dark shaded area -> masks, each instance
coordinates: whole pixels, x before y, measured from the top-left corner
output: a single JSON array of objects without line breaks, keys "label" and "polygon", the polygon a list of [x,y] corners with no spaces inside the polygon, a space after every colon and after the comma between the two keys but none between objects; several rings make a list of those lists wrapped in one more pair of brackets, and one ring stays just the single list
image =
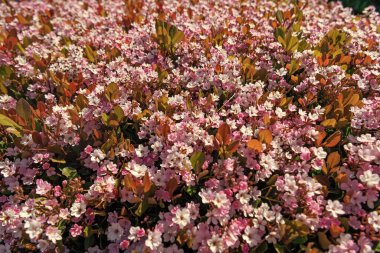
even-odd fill
[{"label": "dark shaded area", "polygon": [[[366,7],[371,5],[375,6],[378,12],[380,12],[380,0],[339,0],[337,1],[341,1],[344,6],[353,8],[353,12],[356,14],[358,14],[362,12]],[[332,1],[336,1],[338,0],[334,0]]]}]

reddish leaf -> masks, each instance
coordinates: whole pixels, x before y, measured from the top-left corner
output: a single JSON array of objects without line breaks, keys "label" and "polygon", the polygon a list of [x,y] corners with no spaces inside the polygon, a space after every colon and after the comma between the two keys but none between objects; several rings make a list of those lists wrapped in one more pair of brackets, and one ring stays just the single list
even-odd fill
[{"label": "reddish leaf", "polygon": [[259,133],[259,140],[262,142],[266,143],[268,145],[272,142],[273,138],[271,131],[267,129],[263,129],[265,130],[260,130]]},{"label": "reddish leaf", "polygon": [[220,144],[224,146],[229,144],[231,141],[231,133],[230,128],[226,123],[222,123],[217,132],[216,137],[216,138],[219,143]]},{"label": "reddish leaf", "polygon": [[264,150],[262,148],[262,144],[259,140],[255,139],[252,139],[247,142],[247,147],[252,150],[254,150],[256,152],[260,153]]},{"label": "reddish leaf", "polygon": [[228,152],[234,153],[235,152],[236,152],[239,146],[239,141],[235,141],[233,142],[230,144],[229,144],[227,148]]},{"label": "reddish leaf", "polygon": [[177,179],[173,177],[174,178],[171,178],[168,182],[166,186],[166,190],[170,193],[171,196],[173,196],[174,191],[177,189],[178,185]]},{"label": "reddish leaf", "polygon": [[136,193],[137,191],[137,185],[136,183],[130,174],[127,174],[124,178],[124,183],[126,188],[131,190]]},{"label": "reddish leaf", "polygon": [[332,224],[330,228],[330,234],[335,238],[339,236],[339,235],[345,231],[344,228],[334,224]]},{"label": "reddish leaf", "polygon": [[320,132],[315,141],[315,145],[318,147],[321,146],[323,140],[326,136],[327,135],[325,131],[321,132]]},{"label": "reddish leaf", "polygon": [[147,192],[151,189],[152,185],[152,183],[150,179],[150,177],[148,173],[149,172],[146,172],[143,179],[144,192],[146,193]]},{"label": "reddish leaf", "polygon": [[330,153],[327,158],[327,163],[329,167],[329,168],[333,168],[339,164],[340,160],[340,154],[336,151],[331,153]]},{"label": "reddish leaf", "polygon": [[341,132],[339,131],[334,132],[331,136],[329,136],[323,144],[324,148],[325,147],[331,148],[334,147],[340,142],[341,138]]}]

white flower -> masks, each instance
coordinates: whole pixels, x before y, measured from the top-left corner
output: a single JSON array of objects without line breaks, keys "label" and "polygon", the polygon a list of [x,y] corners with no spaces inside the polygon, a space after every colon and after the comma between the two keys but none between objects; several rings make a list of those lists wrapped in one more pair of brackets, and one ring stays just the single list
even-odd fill
[{"label": "white flower", "polygon": [[0,169],[1,173],[5,178],[14,175],[16,171],[16,166],[9,161],[10,160],[6,158],[4,161],[0,161]]},{"label": "white flower", "polygon": [[363,134],[359,137],[357,137],[357,140],[363,143],[371,143],[377,140],[376,139],[376,138],[371,136],[371,134]]},{"label": "white flower", "polygon": [[244,204],[248,204],[251,198],[251,196],[248,191],[241,191],[236,194],[236,200],[237,198],[240,202],[240,203],[244,205]]},{"label": "white flower", "polygon": [[377,233],[380,229],[380,216],[376,211],[372,211],[374,212],[369,213],[367,217],[368,220],[368,224],[372,225],[373,228]]},{"label": "white flower", "polygon": [[223,251],[223,243],[222,239],[218,236],[217,235],[213,235],[211,239],[207,240],[207,245],[208,245],[211,252],[215,253],[219,253]]},{"label": "white flower", "polygon": [[58,228],[56,227],[50,226],[46,228],[46,233],[45,233],[49,240],[53,242],[53,243],[57,243],[55,242],[62,240],[62,235],[61,237],[60,232]]},{"label": "white flower", "polygon": [[380,179],[379,175],[377,174],[373,174],[372,171],[368,170],[367,170],[359,177],[361,181],[367,185],[369,187],[374,187],[379,185]]},{"label": "white flower", "polygon": [[145,246],[146,246],[152,250],[153,250],[159,247],[162,243],[161,233],[157,231],[150,231],[148,234],[147,240],[145,242]]},{"label": "white flower", "polygon": [[331,213],[332,216],[336,218],[340,215],[346,214],[345,213],[343,209],[343,206],[339,201],[335,200],[334,201],[328,200],[328,202],[326,206],[326,210]]},{"label": "white flower", "polygon": [[91,152],[90,158],[91,156],[91,161],[94,162],[98,163],[102,160],[105,159],[106,155],[102,152],[103,151],[99,149],[95,149],[93,152],[92,154]]},{"label": "white flower", "polygon": [[250,106],[248,109],[248,113],[249,117],[253,117],[258,116],[258,111],[256,107]]},{"label": "white flower", "polygon": [[147,166],[138,164],[133,161],[132,160],[126,168],[132,175],[138,178],[141,177],[143,177],[148,169],[148,167]]},{"label": "white flower", "polygon": [[279,76],[285,76],[287,74],[287,70],[284,68],[282,68],[275,71],[275,73]]},{"label": "white flower", "polygon": [[42,225],[42,223],[36,220],[30,220],[25,222],[24,227],[26,229],[25,231],[29,236],[31,240],[37,239],[39,235],[43,232]]},{"label": "white flower", "polygon": [[107,232],[107,239],[114,242],[119,241],[124,233],[124,231],[122,227],[121,227],[119,223],[112,223],[111,226],[108,227]]},{"label": "white flower", "polygon": [[218,208],[219,208],[226,205],[228,202],[228,201],[227,197],[225,193],[221,192],[216,194],[212,203]]},{"label": "white flower", "polygon": [[317,147],[319,148],[313,147],[311,149],[316,157],[320,159],[325,159],[327,155],[327,154],[323,149],[322,147]]},{"label": "white flower", "polygon": [[285,112],[279,107],[277,107],[275,111],[276,114],[279,119],[280,117],[280,119],[286,116],[286,112]]},{"label": "white flower", "polygon": [[180,209],[176,211],[176,216],[172,219],[174,223],[178,224],[181,229],[185,227],[186,225],[190,223],[190,213],[189,209],[185,208],[181,209],[183,210]]},{"label": "white flower", "polygon": [[144,229],[143,229],[138,226],[134,227],[135,226],[131,226],[129,230],[129,232],[128,239],[132,241],[135,241],[141,237],[144,236],[145,232]]},{"label": "white flower", "polygon": [[250,247],[254,247],[254,246],[258,245],[261,240],[261,235],[260,237],[259,231],[258,229],[253,227],[247,226],[244,231],[244,233],[242,237],[245,242],[247,242]]},{"label": "white flower", "polygon": [[84,212],[85,214],[86,209],[86,205],[82,200],[81,202],[77,202],[73,203],[72,207],[70,209],[71,216],[77,217],[77,218],[81,216]]}]

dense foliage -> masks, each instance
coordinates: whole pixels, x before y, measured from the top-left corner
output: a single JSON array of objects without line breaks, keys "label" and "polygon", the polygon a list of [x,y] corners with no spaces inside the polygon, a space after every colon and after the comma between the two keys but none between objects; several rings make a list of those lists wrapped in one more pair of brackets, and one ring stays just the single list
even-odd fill
[{"label": "dense foliage", "polygon": [[339,3],[325,0],[278,0],[169,1],[153,0],[85,0],[5,1],[0,4],[0,252],[201,252],[205,253],[228,252],[356,252],[367,253],[379,251],[380,211],[380,53],[380,15],[370,6],[358,17]]}]

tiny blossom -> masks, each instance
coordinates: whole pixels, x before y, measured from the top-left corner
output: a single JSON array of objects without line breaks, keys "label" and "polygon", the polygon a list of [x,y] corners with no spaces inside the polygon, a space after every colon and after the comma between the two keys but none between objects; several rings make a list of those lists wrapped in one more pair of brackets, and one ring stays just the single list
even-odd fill
[{"label": "tiny blossom", "polygon": [[185,227],[186,225],[190,223],[190,213],[189,209],[185,208],[179,210],[177,210],[174,219],[173,217],[173,222],[177,224],[178,224],[181,229]]},{"label": "tiny blossom", "polygon": [[50,191],[52,189],[52,185],[49,183],[41,179],[37,179],[36,182],[37,186],[36,193],[40,195],[43,195]]},{"label": "tiny blossom", "polygon": [[37,239],[42,232],[43,232],[42,223],[36,220],[29,220],[25,222],[24,227],[26,232],[32,240],[33,239]]},{"label": "tiny blossom", "polygon": [[126,168],[133,176],[138,177],[143,177],[148,169],[148,167],[147,166],[138,164],[134,162],[131,162],[127,168]]},{"label": "tiny blossom", "polygon": [[119,223],[113,223],[108,227],[107,232],[107,239],[111,241],[119,241],[124,233],[124,231],[122,227],[121,227]]},{"label": "tiny blossom", "polygon": [[326,206],[326,210],[331,213],[332,216],[336,218],[339,215],[345,214],[344,209],[343,211],[343,206],[339,201],[335,200],[334,201],[328,200],[328,202]]},{"label": "tiny blossom", "polygon": [[98,163],[104,159],[105,159],[106,155],[101,151],[103,150],[97,149],[96,149],[91,153],[90,158],[91,156],[91,161],[94,162]]},{"label": "tiny blossom", "polygon": [[370,213],[369,212],[368,218],[368,222],[373,228],[376,232],[380,231],[380,214],[379,216],[378,212],[374,211]]},{"label": "tiny blossom", "polygon": [[48,238],[48,239],[54,243],[56,243],[58,241],[62,240],[62,237],[58,228],[56,227],[50,226],[46,228],[46,235]]},{"label": "tiny blossom", "polygon": [[359,13],[344,7],[341,1],[315,0],[206,1],[161,1],[153,0],[63,1],[29,0],[25,1],[0,1],[0,133],[0,252],[74,252],[103,253],[130,252],[175,253],[252,252],[265,248],[270,251],[374,252],[378,244],[380,180],[380,13],[372,6]]},{"label": "tiny blossom", "polygon": [[214,198],[213,203],[215,206],[219,208],[222,207],[228,203],[228,201],[227,197],[225,193],[217,193]]},{"label": "tiny blossom", "polygon": [[132,226],[129,231],[128,239],[134,241],[139,239],[145,235],[145,233],[144,229],[137,226],[138,227],[134,227]]},{"label": "tiny blossom", "polygon": [[247,226],[244,231],[244,233],[242,237],[245,242],[247,242],[250,247],[254,247],[254,246],[258,245],[261,240],[261,237],[258,229],[256,228]]},{"label": "tiny blossom", "polygon": [[380,176],[378,174],[374,174],[369,170],[367,170],[363,173],[364,174],[359,177],[361,181],[367,185],[368,187],[372,187],[379,186],[380,180]]},{"label": "tiny blossom", "polygon": [[81,235],[82,233],[83,227],[78,225],[79,224],[74,224],[74,226],[70,228],[70,233],[72,237],[76,237]]},{"label": "tiny blossom", "polygon": [[149,231],[148,234],[147,240],[145,241],[145,245],[152,250],[156,249],[158,247],[162,244],[161,232],[157,231]]},{"label": "tiny blossom", "polygon": [[86,209],[86,205],[82,200],[81,202],[77,202],[73,203],[73,204],[70,209],[70,214],[75,217],[80,217],[84,212],[85,214]]}]

